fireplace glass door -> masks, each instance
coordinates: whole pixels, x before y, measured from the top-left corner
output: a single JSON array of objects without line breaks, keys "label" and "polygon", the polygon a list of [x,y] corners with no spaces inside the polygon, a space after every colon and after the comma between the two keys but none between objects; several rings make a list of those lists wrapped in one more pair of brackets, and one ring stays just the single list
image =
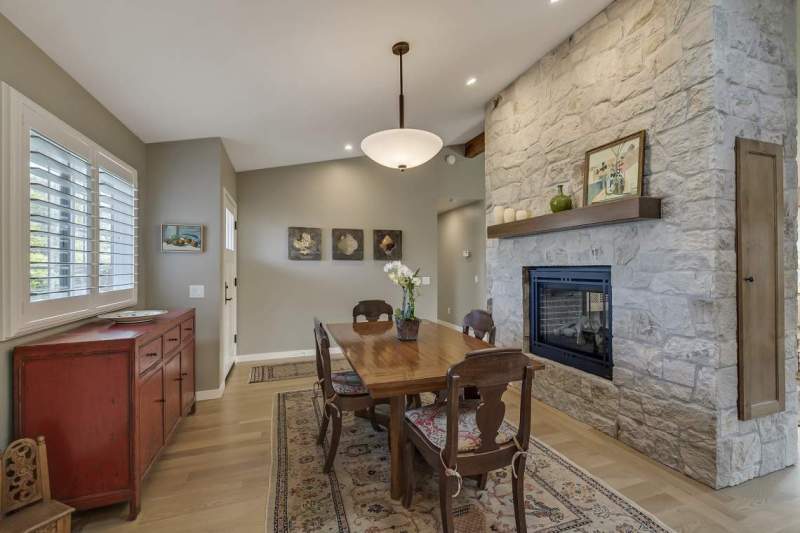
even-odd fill
[{"label": "fireplace glass door", "polygon": [[531,269],[530,287],[531,349],[535,354],[605,377],[611,378],[611,308],[610,271],[602,266],[589,268],[541,268]]}]

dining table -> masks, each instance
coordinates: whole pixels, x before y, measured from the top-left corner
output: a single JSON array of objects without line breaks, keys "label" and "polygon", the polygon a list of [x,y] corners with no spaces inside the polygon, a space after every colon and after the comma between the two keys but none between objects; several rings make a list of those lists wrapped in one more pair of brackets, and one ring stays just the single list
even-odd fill
[{"label": "dining table", "polygon": [[[470,352],[494,347],[484,341],[464,333],[450,326],[427,320],[421,320],[417,339],[412,341],[401,341],[397,337],[393,321],[385,321],[350,323],[328,323],[326,327],[352,368],[360,377],[374,399],[389,401],[389,439],[391,478],[391,497],[396,500],[402,497],[404,488],[403,469],[404,418],[406,410],[406,398],[410,395],[447,389],[447,372],[452,365],[464,360],[464,355]],[[542,363],[534,360],[534,370],[545,368]]]}]

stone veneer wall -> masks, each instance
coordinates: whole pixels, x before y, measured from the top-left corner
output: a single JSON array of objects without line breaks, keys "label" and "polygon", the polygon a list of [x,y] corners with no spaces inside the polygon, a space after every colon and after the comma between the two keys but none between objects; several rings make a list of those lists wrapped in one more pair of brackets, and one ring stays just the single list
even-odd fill
[{"label": "stone veneer wall", "polygon": [[641,129],[648,130],[644,193],[663,198],[663,219],[487,242],[487,291],[493,301],[499,344],[522,346],[527,331],[523,321],[522,266],[612,265],[615,378],[610,382],[548,361],[548,370],[536,376],[535,396],[658,460],[713,487],[732,485],[795,463],[797,456],[797,395],[792,384],[797,358],[787,357],[787,412],[747,423],[736,418],[736,282],[734,196],[734,139],[736,135],[785,144],[787,356],[795,351],[796,309],[796,221],[794,4],[792,0],[617,0],[525,73],[488,105],[486,117],[487,223],[495,204],[529,209],[535,214],[546,213],[557,184],[563,184],[577,206],[582,204],[583,161],[586,150]]}]

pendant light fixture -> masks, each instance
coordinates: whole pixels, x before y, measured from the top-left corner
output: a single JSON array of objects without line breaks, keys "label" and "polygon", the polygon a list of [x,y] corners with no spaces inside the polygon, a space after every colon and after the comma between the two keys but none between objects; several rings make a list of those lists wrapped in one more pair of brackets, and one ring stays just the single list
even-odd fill
[{"label": "pendant light fixture", "polygon": [[441,149],[443,145],[442,139],[434,133],[417,129],[405,128],[404,117],[403,66],[403,55],[409,52],[410,47],[407,42],[398,42],[392,48],[392,52],[399,57],[400,67],[399,124],[399,128],[380,131],[372,134],[362,140],[361,149],[369,158],[386,167],[404,170],[421,165],[433,158]]}]

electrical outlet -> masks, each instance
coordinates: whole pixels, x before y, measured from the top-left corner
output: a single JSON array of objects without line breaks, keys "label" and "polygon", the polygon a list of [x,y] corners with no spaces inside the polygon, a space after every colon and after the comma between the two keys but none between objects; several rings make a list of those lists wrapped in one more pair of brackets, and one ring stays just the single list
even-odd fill
[{"label": "electrical outlet", "polygon": [[477,284],[479,283],[479,277],[480,276],[476,275],[474,277],[474,283]]},{"label": "electrical outlet", "polygon": [[199,299],[204,298],[205,285],[189,285],[189,297]]},{"label": "electrical outlet", "polygon": [[447,307],[447,314],[450,315],[451,313],[451,308],[449,307]]}]

